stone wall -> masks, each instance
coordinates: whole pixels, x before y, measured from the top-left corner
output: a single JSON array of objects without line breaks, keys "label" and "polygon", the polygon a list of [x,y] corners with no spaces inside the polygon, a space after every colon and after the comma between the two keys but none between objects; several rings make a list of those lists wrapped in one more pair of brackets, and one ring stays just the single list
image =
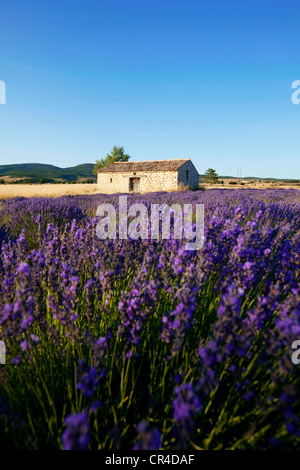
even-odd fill
[{"label": "stone wall", "polygon": [[[160,171],[156,172],[150,171],[130,173],[126,172],[108,172],[98,173],[97,187],[99,193],[109,194],[118,193],[126,193],[130,192],[129,185],[130,178],[140,178],[140,192],[143,193],[159,191],[169,191],[176,190],[180,183],[187,186],[191,189],[195,189],[199,187],[199,175],[192,162],[187,161],[176,171]],[[189,172],[187,176],[187,171]]]},{"label": "stone wall", "polygon": [[[191,161],[188,161],[182,165],[178,170],[178,184],[182,184],[189,187],[189,189],[198,189],[199,187],[199,175],[195,167]],[[187,176],[187,171],[189,172]]]},{"label": "stone wall", "polygon": [[140,192],[169,191],[177,189],[178,179],[177,171],[171,171],[169,172],[135,172],[135,174],[127,173],[126,172],[98,173],[98,178],[97,182],[98,186],[98,192],[107,194],[118,193],[126,193],[130,192],[129,187],[129,178],[140,178]]}]

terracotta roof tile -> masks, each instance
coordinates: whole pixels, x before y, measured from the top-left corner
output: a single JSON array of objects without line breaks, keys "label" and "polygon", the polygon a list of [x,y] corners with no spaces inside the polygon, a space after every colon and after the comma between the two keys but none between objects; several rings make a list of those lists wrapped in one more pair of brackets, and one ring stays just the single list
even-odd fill
[{"label": "terracotta roof tile", "polygon": [[170,160],[144,161],[136,162],[116,162],[101,169],[97,172],[105,173],[118,172],[129,172],[131,173],[137,171],[154,171],[152,172],[161,171],[175,171],[182,166],[186,162],[190,159],[172,159]]}]

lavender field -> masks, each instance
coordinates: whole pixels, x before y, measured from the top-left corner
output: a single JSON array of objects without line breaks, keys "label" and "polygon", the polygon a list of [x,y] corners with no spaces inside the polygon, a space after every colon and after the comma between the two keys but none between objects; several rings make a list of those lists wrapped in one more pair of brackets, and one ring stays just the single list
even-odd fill
[{"label": "lavender field", "polygon": [[94,195],[31,199],[22,198],[0,202],[0,339],[6,344],[6,364],[0,365],[0,449],[193,449],[297,449],[300,442],[300,366],[292,361],[292,343],[300,338],[300,190],[244,190],[240,189],[128,195],[128,202],[159,203],[202,203],[205,209],[205,244],[199,251],[186,251],[181,240],[99,240],[96,235],[96,209],[103,201],[117,204],[118,196]]}]

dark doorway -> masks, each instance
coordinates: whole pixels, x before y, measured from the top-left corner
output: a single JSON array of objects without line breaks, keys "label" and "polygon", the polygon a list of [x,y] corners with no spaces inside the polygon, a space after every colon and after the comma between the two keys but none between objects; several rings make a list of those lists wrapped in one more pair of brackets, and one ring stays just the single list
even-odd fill
[{"label": "dark doorway", "polygon": [[140,192],[140,178],[129,178],[129,190],[133,192]]}]

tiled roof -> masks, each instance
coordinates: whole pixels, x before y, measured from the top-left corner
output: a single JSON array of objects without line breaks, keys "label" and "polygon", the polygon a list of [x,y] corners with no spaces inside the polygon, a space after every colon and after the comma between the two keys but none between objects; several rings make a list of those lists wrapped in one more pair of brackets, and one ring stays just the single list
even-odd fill
[{"label": "tiled roof", "polygon": [[144,161],[136,162],[116,162],[101,169],[97,172],[105,173],[118,172],[130,172],[130,173],[138,171],[154,171],[152,172],[161,171],[175,171],[182,166],[186,162],[190,159],[172,159],[170,160]]}]

